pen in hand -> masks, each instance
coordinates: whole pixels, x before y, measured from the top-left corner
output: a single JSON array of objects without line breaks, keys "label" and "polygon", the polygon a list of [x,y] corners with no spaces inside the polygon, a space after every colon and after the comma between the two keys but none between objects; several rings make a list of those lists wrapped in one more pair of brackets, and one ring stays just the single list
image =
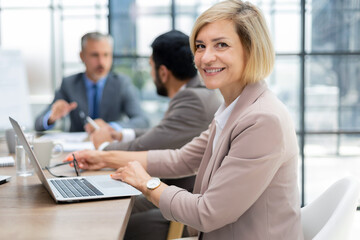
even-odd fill
[{"label": "pen in hand", "polygon": [[88,123],[92,125],[95,129],[96,130],[100,129],[99,125],[91,118],[88,116],[87,115],[86,119]]}]

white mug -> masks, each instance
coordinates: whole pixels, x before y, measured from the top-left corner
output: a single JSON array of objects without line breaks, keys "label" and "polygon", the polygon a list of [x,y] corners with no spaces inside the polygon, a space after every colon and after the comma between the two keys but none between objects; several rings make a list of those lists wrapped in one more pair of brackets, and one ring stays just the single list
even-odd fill
[{"label": "white mug", "polygon": [[[34,152],[42,168],[47,167],[48,167],[51,159],[60,156],[63,152],[63,146],[60,142],[55,142],[49,139],[35,139],[33,143],[34,148]],[[55,147],[59,149],[58,152],[54,152]]]}]

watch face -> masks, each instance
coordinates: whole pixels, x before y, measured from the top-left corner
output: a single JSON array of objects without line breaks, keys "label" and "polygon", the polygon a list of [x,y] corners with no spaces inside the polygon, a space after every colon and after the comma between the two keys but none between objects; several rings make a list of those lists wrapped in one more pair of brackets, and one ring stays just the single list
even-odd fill
[{"label": "watch face", "polygon": [[159,178],[154,178],[150,179],[147,183],[147,188],[151,190],[152,190],[158,187],[160,184],[161,183]]}]

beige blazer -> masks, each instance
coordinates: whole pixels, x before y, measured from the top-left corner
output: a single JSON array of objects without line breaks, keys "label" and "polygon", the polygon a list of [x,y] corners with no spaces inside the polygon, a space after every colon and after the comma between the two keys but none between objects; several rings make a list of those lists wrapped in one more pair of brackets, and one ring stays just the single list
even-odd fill
[{"label": "beige blazer", "polygon": [[297,182],[298,162],[298,146],[293,121],[285,107],[267,87],[264,81],[258,83],[246,85],[220,136],[214,152],[212,152],[212,145],[215,132],[215,124],[211,124],[209,129],[179,150],[165,150],[149,151],[148,158],[148,170],[151,175],[162,177],[189,175],[197,171],[197,175],[193,194],[174,186],[170,186],[164,190],[160,198],[160,209],[165,218],[183,223],[199,231],[203,239],[210,240],[229,239],[254,240],[299,240],[303,239],[300,217],[300,209],[299,194]]}]

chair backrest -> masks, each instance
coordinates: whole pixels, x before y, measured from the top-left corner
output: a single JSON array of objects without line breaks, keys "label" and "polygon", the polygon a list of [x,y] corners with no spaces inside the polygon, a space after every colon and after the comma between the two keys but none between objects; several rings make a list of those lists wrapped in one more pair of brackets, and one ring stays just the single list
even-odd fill
[{"label": "chair backrest", "polygon": [[360,185],[356,178],[352,177],[346,177],[339,180],[332,185],[323,193],[319,197],[309,204],[301,209],[301,218],[304,235],[304,239],[307,240],[313,239],[314,240],[346,240],[348,237],[357,205],[357,201],[359,197]]}]

